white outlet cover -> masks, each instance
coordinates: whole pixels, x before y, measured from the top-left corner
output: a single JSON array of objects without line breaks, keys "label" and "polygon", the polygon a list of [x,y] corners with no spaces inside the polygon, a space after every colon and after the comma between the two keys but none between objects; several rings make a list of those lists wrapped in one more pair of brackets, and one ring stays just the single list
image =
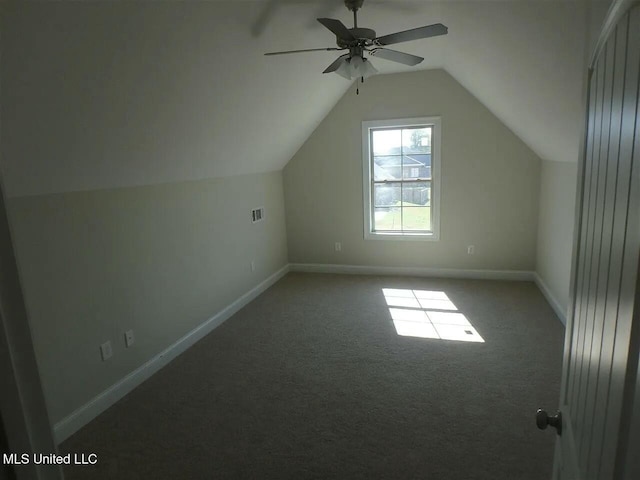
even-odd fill
[{"label": "white outlet cover", "polygon": [[112,351],[112,347],[110,341],[103,343],[100,347],[102,359],[104,361],[105,361],[112,357],[113,352]]},{"label": "white outlet cover", "polygon": [[133,330],[128,330],[130,331],[125,332],[125,341],[126,347],[131,347],[134,343],[135,340]]}]

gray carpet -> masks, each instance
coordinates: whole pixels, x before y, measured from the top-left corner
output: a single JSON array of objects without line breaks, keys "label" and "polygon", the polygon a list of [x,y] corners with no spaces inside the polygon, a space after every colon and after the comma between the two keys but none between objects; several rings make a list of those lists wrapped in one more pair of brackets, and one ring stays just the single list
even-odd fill
[{"label": "gray carpet", "polygon": [[[533,283],[290,273],[240,312],[61,445],[61,452],[96,452],[100,458],[97,466],[65,468],[66,479],[419,479],[550,479],[554,433],[535,429],[534,414],[537,407],[555,408],[558,402],[564,328]],[[484,344],[397,335],[381,288],[415,289],[444,291],[485,340]]]}]

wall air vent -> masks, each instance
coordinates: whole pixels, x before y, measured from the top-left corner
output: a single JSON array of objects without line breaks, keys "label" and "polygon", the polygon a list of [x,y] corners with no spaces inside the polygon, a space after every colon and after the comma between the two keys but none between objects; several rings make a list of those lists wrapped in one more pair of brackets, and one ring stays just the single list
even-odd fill
[{"label": "wall air vent", "polygon": [[251,214],[252,223],[255,223],[260,221],[264,219],[264,207],[259,207],[255,209],[252,209]]}]

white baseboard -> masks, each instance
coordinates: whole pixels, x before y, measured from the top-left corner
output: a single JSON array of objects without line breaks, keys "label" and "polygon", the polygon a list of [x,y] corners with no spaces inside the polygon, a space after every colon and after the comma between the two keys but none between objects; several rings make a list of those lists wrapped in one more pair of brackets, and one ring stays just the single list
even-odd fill
[{"label": "white baseboard", "polygon": [[290,271],[297,272],[348,274],[383,275],[415,276],[428,277],[472,279],[528,281],[534,281],[533,272],[527,271],[503,270],[481,270],[411,267],[396,267],[374,266],[350,265],[322,264],[290,264]]},{"label": "white baseboard", "polygon": [[209,319],[188,333],[166,349],[111,386],[88,402],[54,425],[54,435],[56,443],[59,444],[92,420],[135,388],[171,361],[209,333],[275,283],[289,271],[289,264],[285,266],[276,272]]},{"label": "white baseboard", "polygon": [[538,274],[537,272],[533,272],[533,277],[534,281],[558,317],[562,324],[566,326],[566,313],[558,301],[551,292],[549,288],[546,284]]}]

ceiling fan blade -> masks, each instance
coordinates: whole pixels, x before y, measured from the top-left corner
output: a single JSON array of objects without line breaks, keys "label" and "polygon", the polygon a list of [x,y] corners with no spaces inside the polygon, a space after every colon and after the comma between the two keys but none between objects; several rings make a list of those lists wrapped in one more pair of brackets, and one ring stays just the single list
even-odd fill
[{"label": "ceiling fan blade", "polygon": [[322,72],[325,73],[330,73],[336,71],[347,59],[349,55],[347,54],[346,54],[339,57]]},{"label": "ceiling fan blade", "polygon": [[377,48],[370,51],[369,53],[374,56],[399,63],[411,66],[414,66],[422,62],[424,58],[406,53],[388,49],[382,48]]},{"label": "ceiling fan blade", "polygon": [[267,56],[278,55],[298,53],[306,52],[321,51],[334,51],[345,50],[338,48],[334,47],[330,47],[328,48],[305,49],[288,51],[272,52],[266,53],[263,55]]},{"label": "ceiling fan blade", "polygon": [[343,23],[339,20],[327,18],[318,18],[317,20],[324,26],[331,31],[340,39],[346,41],[355,41],[356,39]]},{"label": "ceiling fan blade", "polygon": [[440,23],[395,33],[376,38],[373,42],[377,45],[388,45],[436,36],[444,35],[448,33],[448,28]]}]

